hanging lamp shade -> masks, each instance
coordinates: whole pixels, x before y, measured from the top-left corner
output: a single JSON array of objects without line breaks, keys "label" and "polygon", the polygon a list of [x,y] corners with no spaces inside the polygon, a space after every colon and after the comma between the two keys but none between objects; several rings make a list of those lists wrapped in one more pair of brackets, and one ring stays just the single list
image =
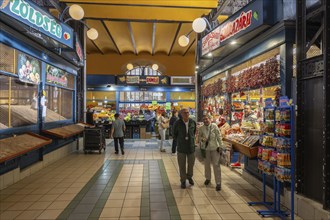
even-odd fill
[{"label": "hanging lamp shade", "polygon": [[197,33],[202,33],[206,28],[207,24],[205,20],[203,19],[205,18],[197,18],[193,21],[192,26],[193,30]]},{"label": "hanging lamp shade", "polygon": [[90,28],[87,32],[87,37],[92,40],[96,40],[98,37],[98,31],[94,28]]},{"label": "hanging lamp shade", "polygon": [[189,43],[189,38],[187,36],[183,35],[179,37],[178,42],[181,47],[186,47]]},{"label": "hanging lamp shade", "polygon": [[76,4],[74,4],[70,6],[69,11],[70,16],[75,20],[81,20],[84,16],[84,11],[82,7]]}]

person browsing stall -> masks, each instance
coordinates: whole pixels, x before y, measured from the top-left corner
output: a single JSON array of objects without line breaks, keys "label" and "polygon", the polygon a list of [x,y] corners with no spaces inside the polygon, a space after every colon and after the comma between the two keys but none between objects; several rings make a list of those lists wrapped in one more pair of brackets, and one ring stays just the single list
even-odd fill
[{"label": "person browsing stall", "polygon": [[[180,113],[181,113],[182,117],[174,123],[173,130],[173,137],[177,142],[177,158],[179,169],[180,174],[181,188],[184,189],[186,188],[186,180],[188,179],[190,185],[194,185],[193,176],[193,169],[195,161],[195,142],[196,126],[196,122],[189,118],[189,112],[187,108],[183,108]],[[188,162],[188,167],[186,166]]]},{"label": "person browsing stall", "polygon": [[113,116],[115,116],[115,121],[113,121],[111,131],[111,135],[109,136],[114,138],[115,152],[115,154],[118,154],[119,150],[118,149],[118,140],[119,142],[122,155],[124,155],[124,133],[126,128],[125,125],[124,121],[119,118],[120,115],[117,113]]},{"label": "person browsing stall", "polygon": [[207,187],[210,183],[211,179],[211,163],[213,168],[216,186],[216,191],[221,191],[221,172],[219,160],[220,160],[220,154],[225,147],[222,141],[222,137],[220,131],[218,127],[215,123],[211,123],[212,116],[208,115],[204,115],[203,119],[204,125],[199,128],[198,135],[198,140],[200,140],[201,148],[205,149],[205,161],[204,165],[205,171],[205,177],[206,179],[204,183]]}]

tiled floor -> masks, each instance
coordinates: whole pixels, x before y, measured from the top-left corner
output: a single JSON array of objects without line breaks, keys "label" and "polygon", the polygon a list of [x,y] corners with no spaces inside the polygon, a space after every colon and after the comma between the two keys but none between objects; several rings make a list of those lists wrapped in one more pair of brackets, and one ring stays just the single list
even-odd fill
[{"label": "tiled floor", "polygon": [[[79,152],[73,154],[28,177],[6,189],[0,191],[0,219],[75,219],[79,220],[88,219],[201,219],[262,219],[255,211],[266,208],[261,206],[252,207],[247,205],[247,201],[260,201],[261,192],[243,179],[235,172],[226,167],[222,167],[222,188],[221,192],[216,192],[214,182],[208,187],[204,187],[204,166],[196,160],[194,172],[195,185],[191,186],[187,183],[187,189],[181,189],[176,158],[170,154],[170,144],[166,142],[167,153],[160,153],[156,140],[138,140],[134,141],[128,140],[125,144],[125,155],[115,155],[113,147],[109,143],[105,154],[86,154]],[[263,218],[267,219],[278,219],[276,218]]]}]

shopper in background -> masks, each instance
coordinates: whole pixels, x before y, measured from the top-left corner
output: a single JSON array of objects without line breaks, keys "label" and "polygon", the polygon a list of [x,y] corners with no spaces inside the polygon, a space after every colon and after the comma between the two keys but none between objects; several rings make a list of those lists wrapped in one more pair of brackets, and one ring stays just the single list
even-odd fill
[{"label": "shopper in background", "polygon": [[[170,135],[173,137],[173,129],[174,123],[179,119],[178,117],[178,113],[175,109],[174,111],[173,109],[172,116],[169,123],[170,123],[169,132],[170,130]],[[176,149],[177,143],[176,139],[173,138],[173,142],[172,143],[172,155],[175,155],[176,153]]]},{"label": "shopper in background", "polygon": [[212,115],[204,115],[203,119],[204,125],[199,128],[198,135],[198,140],[200,140],[201,148],[205,149],[205,161],[204,165],[205,171],[205,177],[206,179],[204,183],[207,187],[210,183],[211,179],[211,163],[213,168],[216,186],[216,191],[221,191],[221,172],[219,160],[220,160],[220,153],[225,149],[222,139],[220,131],[215,123],[211,123]]},{"label": "shopper in background", "polygon": [[[249,105],[245,105],[244,108],[244,114],[242,119],[241,128],[244,129],[254,129],[259,130],[260,128],[259,124],[257,122],[257,117],[251,109],[251,106]],[[238,159],[236,163],[231,164],[231,167],[241,167],[241,163],[240,163],[242,159],[243,155],[244,154],[239,153],[238,155]]]},{"label": "shopper in background", "polygon": [[158,129],[161,140],[160,143],[160,152],[166,152],[164,148],[163,149],[164,140],[165,142],[166,131],[167,127],[165,125],[170,122],[169,121],[166,117],[166,113],[164,111],[158,118]]},{"label": "shopper in background", "polygon": [[125,124],[123,120],[118,117],[120,116],[117,112],[115,115],[115,120],[112,124],[111,133],[110,138],[114,138],[115,152],[115,154],[118,154],[118,140],[119,142],[122,155],[124,155],[124,136],[125,128],[126,130]]},{"label": "shopper in background", "polygon": [[[183,108],[181,111],[182,119],[181,118],[174,123],[173,133],[173,137],[177,142],[177,157],[180,174],[181,188],[186,188],[186,179],[188,179],[190,185],[194,185],[193,176],[193,168],[195,161],[195,142],[196,126],[196,122],[189,118],[189,112],[187,108]],[[186,161],[188,164],[188,170],[187,168]]]}]

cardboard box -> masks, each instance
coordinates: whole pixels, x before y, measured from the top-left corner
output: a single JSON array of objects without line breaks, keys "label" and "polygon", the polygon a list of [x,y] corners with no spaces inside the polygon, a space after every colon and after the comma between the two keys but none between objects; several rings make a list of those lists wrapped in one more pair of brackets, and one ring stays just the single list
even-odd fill
[{"label": "cardboard box", "polygon": [[146,127],[140,127],[140,139],[146,139]]},{"label": "cardboard box", "polygon": [[151,139],[152,135],[151,137],[151,132],[146,132],[145,139]]}]

